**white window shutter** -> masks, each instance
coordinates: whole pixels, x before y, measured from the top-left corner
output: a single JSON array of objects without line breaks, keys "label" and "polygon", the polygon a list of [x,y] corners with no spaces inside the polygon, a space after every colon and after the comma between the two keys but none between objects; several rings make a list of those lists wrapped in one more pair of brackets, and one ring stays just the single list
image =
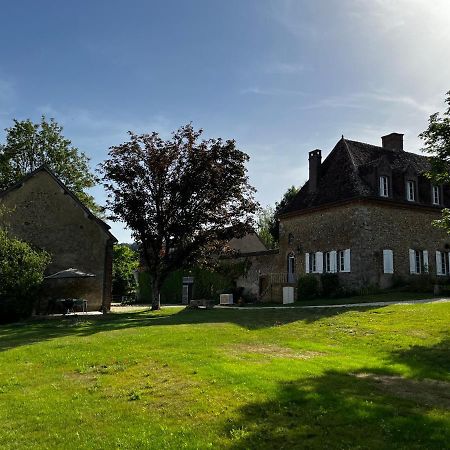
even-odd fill
[{"label": "white window shutter", "polygon": [[410,249],[409,250],[409,256],[410,268],[410,272],[411,274],[415,274],[416,272],[415,251],[416,250]]},{"label": "white window shutter", "polygon": [[316,252],[316,272],[319,273],[323,273],[323,253],[321,252]]},{"label": "white window shutter", "polygon": [[305,253],[305,271],[306,273],[310,273],[310,255],[309,253]]},{"label": "white window shutter", "polygon": [[335,273],[337,272],[337,252],[335,251],[331,251],[330,254],[330,272]]},{"label": "white window shutter", "polygon": [[351,258],[351,254],[350,249],[345,249],[344,252],[344,268],[343,272],[350,272],[351,270],[351,266],[350,262]]},{"label": "white window shutter", "polygon": [[423,260],[424,272],[427,273],[429,272],[429,265],[428,252],[429,251],[425,250],[423,252]]},{"label": "white window shutter", "polygon": [[379,179],[379,195],[382,196],[383,196],[383,177],[380,176]]},{"label": "white window shutter", "polygon": [[383,249],[383,272],[386,274],[392,274],[394,273],[393,262],[393,251],[389,249],[385,249],[384,251]]},{"label": "white window shutter", "polygon": [[443,275],[442,270],[442,259],[441,253],[440,251],[436,251],[435,262],[436,260],[436,272],[438,276],[439,276]]}]

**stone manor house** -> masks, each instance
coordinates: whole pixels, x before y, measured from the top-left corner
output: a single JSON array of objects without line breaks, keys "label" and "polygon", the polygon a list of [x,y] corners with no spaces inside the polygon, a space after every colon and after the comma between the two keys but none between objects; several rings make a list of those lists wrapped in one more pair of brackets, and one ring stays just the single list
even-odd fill
[{"label": "stone manor house", "polygon": [[430,166],[429,159],[425,156],[403,151],[403,134],[393,133],[382,137],[381,147],[341,138],[323,162],[321,150],[309,151],[309,179],[279,217],[280,221],[280,241],[278,250],[243,254],[240,258],[249,258],[253,263],[248,275],[238,282],[263,300],[280,300],[282,286],[295,286],[298,275],[309,274],[337,273],[341,285],[349,289],[356,289],[370,285],[386,288],[391,286],[396,277],[408,280],[421,274],[429,274],[438,277],[449,276],[450,235],[432,225],[432,221],[440,217],[442,208],[450,206],[450,186],[433,185],[424,175]]}]

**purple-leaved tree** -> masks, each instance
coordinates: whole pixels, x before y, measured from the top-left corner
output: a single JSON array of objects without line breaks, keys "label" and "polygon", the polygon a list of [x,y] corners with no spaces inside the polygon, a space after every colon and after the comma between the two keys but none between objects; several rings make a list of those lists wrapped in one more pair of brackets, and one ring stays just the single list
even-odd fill
[{"label": "purple-leaved tree", "polygon": [[254,198],[254,188],[250,186],[245,165],[249,158],[247,154],[237,149],[234,140],[201,139],[202,130],[195,131],[191,125],[185,125],[171,135],[171,139],[163,140],[157,133],[137,135],[130,132],[130,141],[110,148],[109,157],[101,166],[103,181],[108,193],[107,207],[112,213],[111,217],[125,222],[140,245],[143,259],[150,273],[153,293],[152,310],[160,309],[160,291],[165,278],[174,270],[191,267],[195,264],[207,264],[216,258],[231,237],[240,237],[252,230],[258,205]]}]

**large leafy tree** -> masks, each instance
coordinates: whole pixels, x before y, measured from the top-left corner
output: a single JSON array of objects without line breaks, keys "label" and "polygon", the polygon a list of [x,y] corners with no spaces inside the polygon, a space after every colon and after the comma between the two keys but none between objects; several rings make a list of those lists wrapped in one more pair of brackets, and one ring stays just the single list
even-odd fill
[{"label": "large leafy tree", "polygon": [[4,189],[17,182],[27,174],[43,164],[47,164],[66,185],[72,191],[78,196],[81,201],[97,215],[101,215],[102,209],[95,203],[94,199],[86,190],[96,185],[97,180],[94,174],[89,169],[89,158],[72,145],[70,140],[64,137],[62,133],[63,129],[54,119],[47,120],[43,115],[39,123],[34,123],[30,120],[14,120],[14,125],[6,130],[6,144],[0,147],[0,190]]},{"label": "large leafy tree", "polygon": [[129,294],[134,290],[136,285],[134,275],[134,271],[139,267],[139,257],[138,252],[133,249],[130,245],[124,244],[116,244],[113,249],[113,286],[112,290],[114,295],[125,296]]},{"label": "large leafy tree", "polygon": [[[422,150],[430,155],[431,168],[427,175],[435,184],[450,183],[450,90],[446,95],[445,102],[447,106],[446,110],[441,114],[437,112],[431,115],[428,122],[428,128],[418,136],[424,141],[424,147]],[[446,230],[450,235],[450,209],[444,208],[442,214],[442,219],[435,221],[435,224]]]},{"label": "large leafy tree", "polygon": [[137,135],[130,132],[130,141],[118,146],[111,147],[108,159],[101,166],[105,186],[109,194],[107,204],[114,217],[125,222],[141,247],[142,256],[150,272],[153,296],[152,309],[160,309],[159,295],[162,285],[168,274],[177,269],[210,262],[232,237],[241,237],[253,228],[254,214],[258,207],[253,197],[254,189],[249,185],[245,164],[249,159],[248,155],[236,148],[235,141],[217,139],[201,140],[202,130],[197,131],[190,125],[185,125],[171,135],[171,139],[163,140],[157,133]]}]

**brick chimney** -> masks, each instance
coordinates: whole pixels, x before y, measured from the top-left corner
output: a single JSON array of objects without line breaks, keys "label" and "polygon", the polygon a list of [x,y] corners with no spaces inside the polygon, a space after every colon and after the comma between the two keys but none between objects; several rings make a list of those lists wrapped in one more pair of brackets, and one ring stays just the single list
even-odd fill
[{"label": "brick chimney", "polygon": [[403,151],[403,136],[405,135],[398,133],[390,133],[390,134],[383,136],[382,137],[382,147],[388,149],[398,151]]},{"label": "brick chimney", "polygon": [[321,150],[317,149],[309,152],[309,192],[313,193],[317,190],[320,177],[321,159]]}]

